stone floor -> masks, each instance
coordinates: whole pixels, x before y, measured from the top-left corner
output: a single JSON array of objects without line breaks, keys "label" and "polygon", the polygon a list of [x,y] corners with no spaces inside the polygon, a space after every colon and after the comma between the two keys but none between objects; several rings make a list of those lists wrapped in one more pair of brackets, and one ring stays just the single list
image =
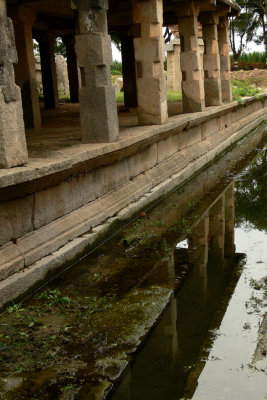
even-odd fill
[{"label": "stone floor", "polygon": [[[82,143],[81,138],[79,112],[79,104],[61,103],[57,110],[41,110],[42,120],[42,128],[38,129],[27,129],[26,131],[27,145],[30,158],[45,158],[52,154],[50,152],[57,150],[66,148],[78,144]],[[129,134],[129,128],[138,127],[137,109],[123,107],[123,105],[118,105],[118,110],[120,129],[120,135]],[[182,113],[182,102],[174,102],[168,104],[169,118]]]}]

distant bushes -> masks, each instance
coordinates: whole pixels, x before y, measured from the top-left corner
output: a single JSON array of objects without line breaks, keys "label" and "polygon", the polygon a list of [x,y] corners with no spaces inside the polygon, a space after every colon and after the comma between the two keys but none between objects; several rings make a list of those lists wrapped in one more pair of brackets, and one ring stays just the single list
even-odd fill
[{"label": "distant bushes", "polygon": [[[264,52],[254,52],[250,53],[242,53],[238,61],[238,69],[248,70],[259,69],[265,69],[266,67],[266,53]],[[234,68],[234,59],[232,54],[231,57],[232,71]]]},{"label": "distant bushes", "polygon": [[116,60],[115,60],[111,66],[111,74],[114,75],[122,75],[122,63]]}]

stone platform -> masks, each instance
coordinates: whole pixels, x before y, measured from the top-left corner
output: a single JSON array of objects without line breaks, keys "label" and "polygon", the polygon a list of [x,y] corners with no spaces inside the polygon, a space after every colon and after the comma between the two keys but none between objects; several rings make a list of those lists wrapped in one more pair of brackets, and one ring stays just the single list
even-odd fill
[{"label": "stone platform", "polygon": [[[248,99],[242,104],[234,103],[218,107],[212,107],[201,113],[172,116],[163,126],[134,126],[135,112],[121,116],[121,133],[119,142],[104,144],[81,144],[78,117],[75,123],[75,112],[72,117],[68,114],[55,118],[58,124],[57,129],[47,124],[40,132],[28,131],[28,142],[31,158],[26,166],[4,170],[0,170],[1,225],[0,238],[0,307],[13,300],[45,277],[47,273],[65,264],[70,263],[94,244],[100,236],[107,233],[115,223],[131,218],[134,213],[144,209],[151,203],[191,177],[226,149],[262,123],[266,119],[267,95],[256,99]],[[61,125],[65,118],[65,128]]]}]

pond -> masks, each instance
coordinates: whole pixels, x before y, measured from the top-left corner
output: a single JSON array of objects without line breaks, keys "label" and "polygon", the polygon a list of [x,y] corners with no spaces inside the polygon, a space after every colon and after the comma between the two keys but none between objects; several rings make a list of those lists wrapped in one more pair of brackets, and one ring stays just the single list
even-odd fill
[{"label": "pond", "polygon": [[188,182],[134,217],[127,225],[116,230],[79,262],[52,278],[38,290],[26,295],[22,302],[10,305],[0,316],[0,399],[80,399],[99,400],[108,397],[115,400],[230,399],[267,399],[266,376],[267,372],[266,351],[267,254],[266,231],[266,151],[264,147],[264,129],[260,128],[253,133]]}]

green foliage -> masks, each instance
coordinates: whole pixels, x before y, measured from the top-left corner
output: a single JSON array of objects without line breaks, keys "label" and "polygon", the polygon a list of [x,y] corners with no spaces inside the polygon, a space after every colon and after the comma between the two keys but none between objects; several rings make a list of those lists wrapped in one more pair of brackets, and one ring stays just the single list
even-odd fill
[{"label": "green foliage", "polygon": [[54,51],[56,55],[62,55],[65,59],[66,57],[66,47],[61,38],[59,37],[58,39],[57,37],[54,43]]},{"label": "green foliage", "polygon": [[45,290],[37,296],[38,299],[43,300],[45,301],[48,306],[59,305],[63,305],[67,306],[70,305],[71,301],[71,300],[68,296],[62,297],[60,296],[60,292],[58,289],[52,290],[48,289],[46,290]]},{"label": "green foliage", "polygon": [[111,74],[114,75],[122,75],[122,63],[116,60],[114,61],[113,62],[111,66]]},{"label": "green foliage", "polygon": [[238,101],[241,100],[242,97],[249,97],[257,95],[259,93],[259,89],[254,87],[249,86],[249,85],[248,81],[246,81],[232,80],[232,87],[233,99],[234,101]]},{"label": "green foliage", "polygon": [[267,209],[266,180],[267,152],[266,150],[259,154],[251,164],[246,169],[240,178],[236,183],[235,193],[236,209],[236,222],[238,226],[242,223],[249,223],[258,229],[267,231]]},{"label": "green foliage", "polygon": [[167,91],[167,101],[170,102],[174,102],[181,101],[182,99],[182,92],[180,91]]}]

